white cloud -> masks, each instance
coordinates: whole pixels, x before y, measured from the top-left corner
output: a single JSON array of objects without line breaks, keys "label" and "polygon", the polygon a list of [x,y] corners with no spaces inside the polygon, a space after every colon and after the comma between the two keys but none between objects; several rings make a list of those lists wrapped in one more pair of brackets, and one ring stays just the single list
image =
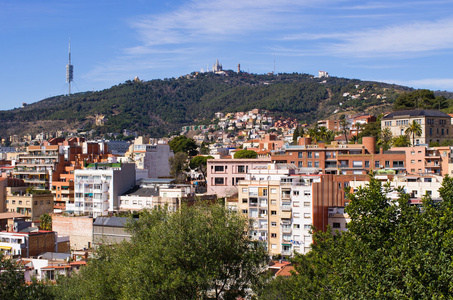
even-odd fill
[{"label": "white cloud", "polygon": [[342,33],[336,37],[343,40],[330,46],[328,46],[331,52],[347,55],[352,55],[365,57],[374,56],[404,55],[416,53],[424,53],[431,51],[453,49],[453,19],[447,19],[434,22],[422,22],[400,25],[395,25],[380,29],[375,29],[359,32],[353,32],[346,35]]}]

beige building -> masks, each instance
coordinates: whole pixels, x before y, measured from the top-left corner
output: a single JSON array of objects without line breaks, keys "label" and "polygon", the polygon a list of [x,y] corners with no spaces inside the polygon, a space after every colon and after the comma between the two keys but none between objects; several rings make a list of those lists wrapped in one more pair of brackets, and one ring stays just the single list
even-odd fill
[{"label": "beige building", "polygon": [[[401,135],[405,135],[405,132],[409,125],[414,121],[421,125],[422,131],[421,136],[415,136],[415,145],[424,144],[428,144],[432,142],[436,142],[440,144],[445,141],[453,139],[453,127],[451,121],[451,116],[443,112],[435,110],[402,110],[390,113],[381,119],[381,129],[388,128],[391,130],[393,136],[396,137]],[[412,142],[412,136],[410,136],[411,144]]]},{"label": "beige building", "polygon": [[22,214],[34,221],[38,220],[42,214],[51,213],[53,212],[53,196],[51,193],[43,194],[38,194],[35,192],[28,193],[24,186],[23,189],[19,190],[15,187],[14,192],[11,188],[7,188],[7,193],[6,208],[7,212],[14,212]]}]

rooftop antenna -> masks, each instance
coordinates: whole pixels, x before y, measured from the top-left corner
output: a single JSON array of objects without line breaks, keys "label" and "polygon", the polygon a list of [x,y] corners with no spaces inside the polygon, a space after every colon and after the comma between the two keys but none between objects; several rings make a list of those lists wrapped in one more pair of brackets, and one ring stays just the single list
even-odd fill
[{"label": "rooftop antenna", "polygon": [[69,60],[67,65],[66,66],[66,81],[69,85],[69,96],[71,93],[71,82],[73,82],[73,66],[71,63],[71,48],[70,39],[69,41]]}]

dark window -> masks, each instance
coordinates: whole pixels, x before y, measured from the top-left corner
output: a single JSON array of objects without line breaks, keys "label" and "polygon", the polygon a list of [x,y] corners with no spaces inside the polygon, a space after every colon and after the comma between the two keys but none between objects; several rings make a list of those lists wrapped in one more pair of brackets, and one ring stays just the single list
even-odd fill
[{"label": "dark window", "polygon": [[277,215],[277,212],[274,210],[272,210],[271,213],[271,215]]},{"label": "dark window", "polygon": [[221,178],[215,178],[215,185],[224,185],[224,178],[220,177]]},{"label": "dark window", "polygon": [[245,173],[245,166],[238,166],[238,173]]},{"label": "dark window", "polygon": [[338,223],[334,222],[333,224],[333,228],[341,228],[340,223]]},{"label": "dark window", "polygon": [[224,166],[215,166],[215,172],[223,172],[224,170]]}]

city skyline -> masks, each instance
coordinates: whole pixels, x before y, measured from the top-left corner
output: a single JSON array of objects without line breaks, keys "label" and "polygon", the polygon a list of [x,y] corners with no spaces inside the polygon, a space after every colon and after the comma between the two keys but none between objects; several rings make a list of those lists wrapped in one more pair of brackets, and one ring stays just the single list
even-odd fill
[{"label": "city skyline", "polygon": [[332,76],[387,82],[418,88],[453,91],[453,76],[449,73],[450,55],[453,49],[453,30],[452,1],[391,1],[369,2],[341,0],[263,1],[217,1],[213,3],[203,0],[158,2],[154,1],[79,1],[22,1],[18,3],[0,2],[0,37],[4,46],[0,48],[0,110],[6,110],[53,96],[67,94],[68,88],[65,76],[65,67],[68,62],[68,43],[71,38],[71,57],[74,68],[73,93],[102,90],[137,77],[144,81],[176,77],[211,67],[218,58],[224,69],[236,70],[239,62],[243,71],[260,74],[274,71],[278,73],[305,73],[317,75],[319,70],[327,71]]}]

